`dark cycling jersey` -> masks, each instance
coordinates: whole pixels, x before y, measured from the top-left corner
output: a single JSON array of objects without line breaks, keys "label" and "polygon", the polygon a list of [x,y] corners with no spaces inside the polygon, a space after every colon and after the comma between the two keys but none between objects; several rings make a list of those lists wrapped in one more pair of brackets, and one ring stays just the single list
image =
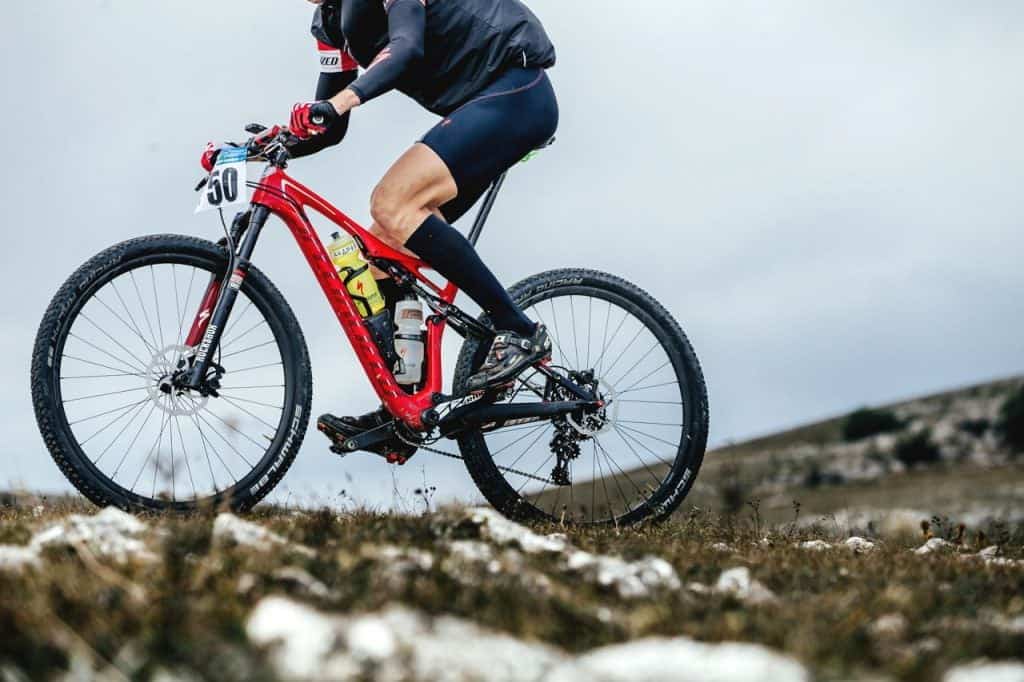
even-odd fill
[{"label": "dark cycling jersey", "polygon": [[447,115],[474,97],[510,67],[549,68],[555,64],[555,50],[538,18],[519,0],[326,0],[316,11],[311,29],[319,44],[322,71],[332,73],[353,71],[359,64],[367,70],[349,86],[364,102],[393,89],[400,90],[437,115]]}]

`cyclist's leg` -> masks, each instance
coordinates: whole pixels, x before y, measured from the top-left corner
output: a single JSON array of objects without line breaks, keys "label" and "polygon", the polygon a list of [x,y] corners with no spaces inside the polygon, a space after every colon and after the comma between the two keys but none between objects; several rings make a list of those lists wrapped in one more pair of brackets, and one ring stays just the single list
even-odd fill
[{"label": "cyclist's leg", "polygon": [[436,213],[437,208],[457,197],[457,186],[449,168],[436,152],[423,143],[416,143],[392,166],[374,191],[371,206],[371,215],[392,243],[400,243],[424,260],[443,276],[453,282],[484,309],[498,328],[529,335],[535,326],[519,309],[497,279],[482,261],[467,240]]}]

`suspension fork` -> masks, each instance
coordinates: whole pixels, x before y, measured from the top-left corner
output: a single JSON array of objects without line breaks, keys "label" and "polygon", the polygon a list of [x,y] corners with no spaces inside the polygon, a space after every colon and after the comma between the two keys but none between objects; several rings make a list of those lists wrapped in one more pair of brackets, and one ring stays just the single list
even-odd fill
[{"label": "suspension fork", "polygon": [[[216,350],[219,346],[226,324],[232,311],[242,284],[251,267],[251,257],[260,234],[270,214],[270,210],[266,206],[258,205],[253,208],[248,221],[248,226],[236,253],[230,254],[229,271],[223,280],[212,279],[188,338],[188,344],[197,347],[192,365],[185,375],[182,384],[186,388],[202,392]],[[210,316],[203,319],[207,312]]]}]

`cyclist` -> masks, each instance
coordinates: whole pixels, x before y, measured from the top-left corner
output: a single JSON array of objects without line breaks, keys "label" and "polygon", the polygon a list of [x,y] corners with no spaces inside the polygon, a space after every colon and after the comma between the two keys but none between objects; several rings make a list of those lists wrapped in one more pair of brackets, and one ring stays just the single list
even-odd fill
[{"label": "cyclist", "polygon": [[[545,70],[555,64],[555,50],[538,18],[519,0],[309,0],[316,8],[311,29],[319,51],[321,69],[314,101],[293,106],[289,128],[301,141],[291,155],[299,158],[339,143],[346,134],[351,110],[394,89],[404,93],[443,119],[398,159],[375,188],[371,198],[372,232],[394,247],[408,249],[469,295],[485,311],[498,331],[480,371],[468,380],[471,391],[507,383],[527,367],[548,355],[552,344],[543,325],[532,322],[515,303],[464,236],[451,226],[474,204],[498,176],[554,135],[558,121],[558,102]],[[380,409],[362,417],[337,420],[352,427],[371,428],[391,419]],[[375,270],[382,294],[392,308],[401,295],[398,286],[383,273]]]}]

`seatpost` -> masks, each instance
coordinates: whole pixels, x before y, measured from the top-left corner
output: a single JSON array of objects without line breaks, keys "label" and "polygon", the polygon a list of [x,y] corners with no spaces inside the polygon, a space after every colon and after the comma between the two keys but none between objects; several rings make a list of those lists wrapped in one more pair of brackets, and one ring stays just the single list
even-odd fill
[{"label": "seatpost", "polygon": [[495,202],[497,195],[501,188],[507,176],[507,171],[499,176],[494,182],[486,195],[467,238],[470,243],[474,246],[477,244],[483,228],[487,220]]},{"label": "seatpost", "polygon": [[211,357],[218,347],[226,324],[236,301],[238,293],[251,266],[250,259],[261,231],[269,217],[270,211],[266,206],[258,205],[253,208],[248,228],[238,249],[233,270],[226,274],[218,299],[203,337],[198,346],[192,367],[189,370],[184,384],[186,388],[197,390],[201,392],[211,364]]}]

